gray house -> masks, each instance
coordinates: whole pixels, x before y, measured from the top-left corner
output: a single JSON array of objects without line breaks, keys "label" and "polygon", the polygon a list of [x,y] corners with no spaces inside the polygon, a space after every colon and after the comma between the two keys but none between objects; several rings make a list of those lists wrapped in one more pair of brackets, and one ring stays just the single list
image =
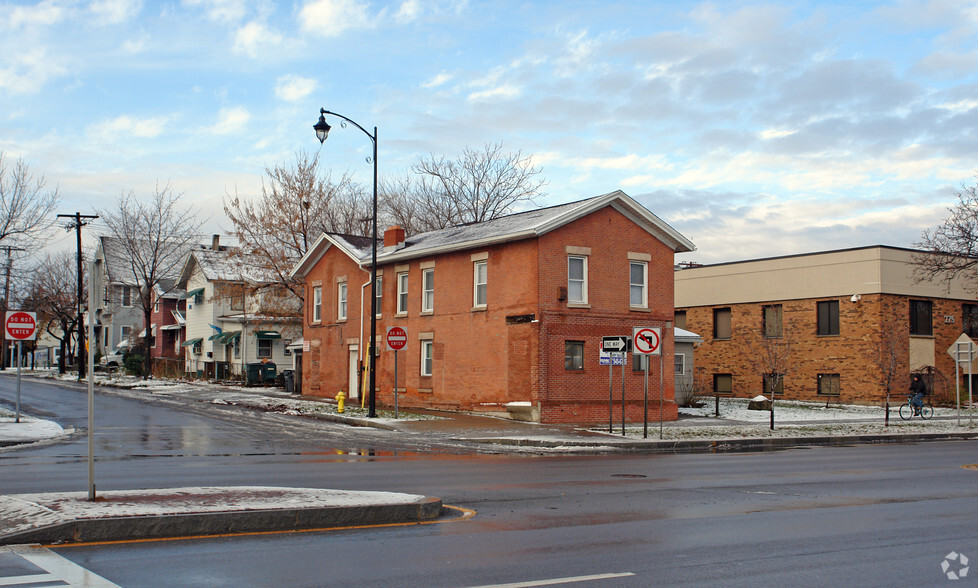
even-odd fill
[{"label": "gray house", "polygon": [[102,236],[99,240],[94,259],[101,262],[101,276],[94,276],[96,296],[101,298],[95,301],[97,350],[104,354],[127,346],[131,340],[144,329],[144,318],[140,303],[140,290],[138,281],[126,256],[124,249],[114,237]]}]

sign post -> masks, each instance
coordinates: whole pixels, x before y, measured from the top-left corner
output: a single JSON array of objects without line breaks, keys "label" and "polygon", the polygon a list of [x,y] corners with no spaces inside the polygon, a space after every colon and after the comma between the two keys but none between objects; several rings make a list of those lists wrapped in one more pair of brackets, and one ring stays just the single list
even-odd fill
[{"label": "sign post", "polygon": [[956,378],[958,424],[960,427],[960,376],[959,371],[962,363],[967,363],[968,367],[969,417],[969,426],[973,425],[973,363],[978,353],[978,349],[972,339],[963,332],[947,351],[955,361],[956,373]]},{"label": "sign post", "polygon": [[387,328],[386,336],[387,348],[394,351],[394,395],[395,405],[394,418],[398,419],[398,388],[397,384],[398,376],[398,351],[406,346],[407,340],[407,334],[406,330],[400,327],[395,326]]},{"label": "sign post", "polygon": [[613,433],[613,365],[622,365],[622,434],[625,435],[624,414],[624,391],[625,365],[627,362],[627,352],[631,350],[631,339],[627,336],[608,336],[602,338],[602,342],[601,365],[609,365],[609,433]]},{"label": "sign post", "polygon": [[656,327],[634,327],[633,332],[633,346],[636,354],[645,354],[644,403],[644,409],[643,436],[647,439],[648,427],[648,420],[647,416],[648,406],[649,355],[660,355],[660,389],[659,393],[660,397],[660,440],[663,436],[662,425],[663,398],[661,337],[661,329]]},{"label": "sign post", "polygon": [[20,423],[21,376],[22,352],[22,341],[27,340],[36,340],[36,313],[20,311],[7,311],[5,321],[5,333],[7,339],[16,340],[18,344],[17,351],[17,372],[16,401],[15,422]]}]

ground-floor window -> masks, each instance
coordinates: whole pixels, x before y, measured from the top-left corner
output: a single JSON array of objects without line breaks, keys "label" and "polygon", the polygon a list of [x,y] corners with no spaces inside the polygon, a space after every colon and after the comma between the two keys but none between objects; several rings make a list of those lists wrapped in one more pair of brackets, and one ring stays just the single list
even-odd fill
[{"label": "ground-floor window", "polygon": [[783,396],[784,374],[776,373],[772,374],[765,374],[763,377],[763,394],[769,397],[778,396]]},{"label": "ground-floor window", "polygon": [[818,374],[817,379],[817,393],[820,395],[840,395],[840,374]]},{"label": "ground-floor window", "polygon": [[421,340],[421,376],[431,376],[433,372],[433,341],[429,340]]},{"label": "ground-floor window", "polygon": [[565,370],[574,371],[583,371],[584,355],[584,341],[565,341]]},{"label": "ground-floor window", "polygon": [[713,385],[714,393],[719,394],[732,394],[733,390],[732,381],[732,374],[726,373],[722,374],[713,374]]},{"label": "ground-floor window", "polygon": [[260,359],[268,358],[272,358],[272,348],[273,340],[269,339],[259,338],[258,340],[257,353],[257,357]]}]

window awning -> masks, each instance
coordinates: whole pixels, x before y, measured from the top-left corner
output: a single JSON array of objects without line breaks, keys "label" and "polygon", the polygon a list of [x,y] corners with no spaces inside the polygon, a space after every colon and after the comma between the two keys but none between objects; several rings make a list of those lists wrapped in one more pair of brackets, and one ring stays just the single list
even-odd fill
[{"label": "window awning", "polygon": [[184,342],[180,345],[185,347],[188,346],[193,346],[197,344],[202,342],[203,339],[198,337],[198,338],[191,339]]},{"label": "window awning", "polygon": [[260,339],[280,339],[281,337],[280,333],[276,331],[255,331],[255,336]]},{"label": "window awning", "polygon": [[159,328],[164,331],[175,330],[179,330],[183,328],[183,326],[179,324],[172,324],[168,325],[165,325]]},{"label": "window awning", "polygon": [[232,331],[230,332],[225,332],[217,337],[215,340],[216,343],[226,345],[231,344],[235,340],[239,338],[241,333],[240,331]]},{"label": "window awning", "polygon": [[189,299],[195,297],[195,296],[204,292],[204,288],[200,288],[193,290],[189,291],[180,298],[182,299]]}]

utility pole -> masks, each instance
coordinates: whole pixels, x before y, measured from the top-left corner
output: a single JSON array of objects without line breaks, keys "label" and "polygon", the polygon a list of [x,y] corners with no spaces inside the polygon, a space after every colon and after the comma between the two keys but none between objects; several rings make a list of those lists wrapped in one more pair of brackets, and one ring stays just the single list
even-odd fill
[{"label": "utility pole", "polygon": [[[3,304],[3,313],[1,316],[6,317],[6,311],[9,310],[9,303],[10,281],[12,265],[11,251],[26,251],[22,248],[9,246],[2,246],[0,250],[5,250],[7,253],[7,263],[5,273],[5,284]],[[0,335],[0,340],[2,340],[2,349],[0,349],[0,370],[5,370],[8,358],[7,355],[8,353],[5,328]]]},{"label": "utility pole", "polygon": [[83,299],[84,295],[83,278],[82,247],[81,228],[89,224],[81,219],[97,219],[98,215],[83,215],[77,212],[72,215],[59,213],[58,218],[72,218],[74,222],[66,227],[69,232],[73,228],[76,232],[77,250],[77,299],[78,311],[76,356],[78,360],[78,376],[79,382],[83,380],[85,364],[84,346],[85,342],[85,331],[83,311]]}]

